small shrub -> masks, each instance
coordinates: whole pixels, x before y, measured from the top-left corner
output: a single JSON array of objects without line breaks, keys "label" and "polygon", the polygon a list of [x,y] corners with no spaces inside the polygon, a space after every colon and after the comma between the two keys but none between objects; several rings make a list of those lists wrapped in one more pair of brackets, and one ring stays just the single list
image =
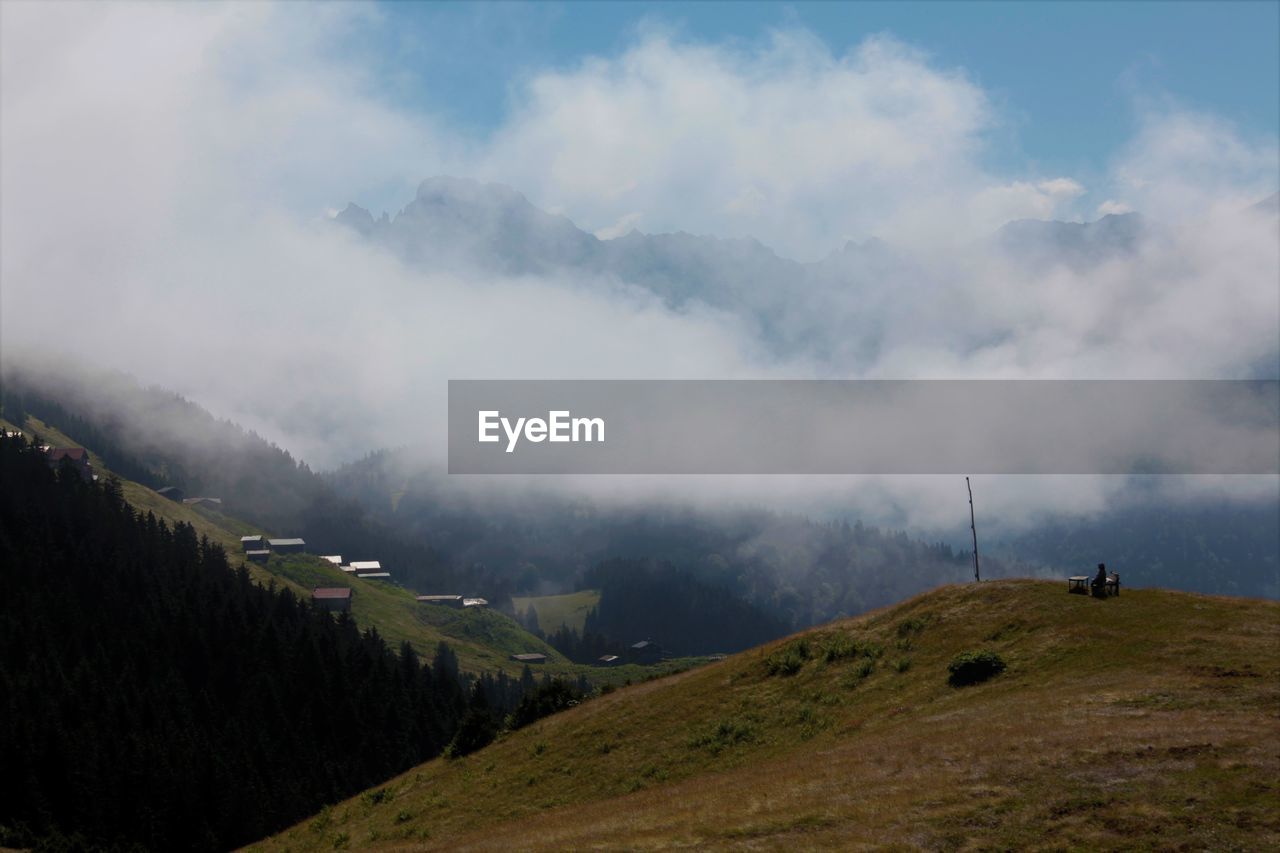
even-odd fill
[{"label": "small shrub", "polygon": [[722,720],[709,732],[692,738],[688,743],[691,748],[705,748],[713,755],[717,755],[724,749],[743,742],[753,742],[757,737],[754,729],[750,724],[733,720]]},{"label": "small shrub", "polygon": [[789,644],[775,652],[766,659],[765,666],[767,672],[770,676],[777,675],[788,676],[796,674],[811,656],[811,651],[808,641],[803,639]]},{"label": "small shrub", "polygon": [[854,671],[855,676],[860,679],[864,679],[870,676],[873,672],[875,667],[874,660],[870,658],[865,658],[859,662]]},{"label": "small shrub", "polygon": [[412,819],[412,813],[405,810],[400,810],[395,817],[395,822],[398,824],[406,823]]},{"label": "small shrub", "polygon": [[954,658],[948,666],[949,682],[952,686],[965,686],[981,683],[1004,671],[1008,666],[999,655],[989,650],[963,652]]},{"label": "small shrub", "polygon": [[854,656],[858,653],[858,647],[854,640],[846,635],[841,634],[834,637],[824,650],[824,660],[829,663]]},{"label": "small shrub", "polygon": [[363,794],[363,799],[366,804],[370,806],[375,806],[391,800],[393,796],[392,792],[386,788],[381,788],[376,790],[368,791]]},{"label": "small shrub", "polygon": [[544,741],[538,741],[533,746],[531,751],[533,756],[540,756],[544,754],[547,748],[547,743]]},{"label": "small shrub", "polygon": [[908,657],[902,657],[894,663],[895,670],[899,673],[904,673],[908,671],[911,665],[911,659]]},{"label": "small shrub", "polygon": [[583,695],[575,686],[564,680],[558,678],[540,686],[530,693],[523,696],[516,708],[507,718],[506,725],[511,730],[519,729],[547,716],[578,705],[583,701]]},{"label": "small shrub", "polygon": [[771,656],[766,665],[770,675],[790,676],[796,673],[802,668],[804,660],[793,652],[788,652],[781,655]]},{"label": "small shrub", "polygon": [[923,631],[927,623],[926,619],[916,618],[910,618],[898,624],[896,630],[898,637],[905,638]]},{"label": "small shrub", "polygon": [[322,833],[328,828],[332,821],[331,809],[329,805],[324,805],[316,817],[311,823],[310,827],[313,832]]},{"label": "small shrub", "polygon": [[651,779],[660,782],[666,781],[668,777],[668,771],[655,765],[648,765],[642,772],[642,778],[647,779]]}]

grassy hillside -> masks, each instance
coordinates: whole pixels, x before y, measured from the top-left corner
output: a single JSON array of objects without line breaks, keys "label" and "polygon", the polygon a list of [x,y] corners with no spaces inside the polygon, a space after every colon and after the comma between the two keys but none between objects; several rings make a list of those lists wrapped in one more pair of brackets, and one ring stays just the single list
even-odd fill
[{"label": "grassy hillside", "polygon": [[[690,672],[614,692],[512,734],[465,759],[432,761],[257,846],[267,849],[521,849],[713,847],[1152,848],[1276,849],[1280,844],[1280,604],[1141,589],[1104,601],[1066,594],[1064,582],[1005,581],[943,588],[895,607],[804,633]],[[958,688],[947,682],[947,665],[960,651],[995,650],[1008,664],[1008,670],[983,684]]]},{"label": "grassy hillside", "polygon": [[[359,580],[313,555],[272,556],[267,565],[245,564],[258,583],[286,586],[305,599],[315,586],[351,586],[356,590],[351,611],[360,627],[373,627],[394,647],[407,640],[422,654],[429,656],[440,641],[446,641],[457,655],[460,668],[469,672],[499,671],[518,676],[523,666],[509,661],[510,654],[540,652],[548,655],[548,663],[538,667],[538,671],[576,679],[581,674],[596,684],[620,684],[695,665],[700,659],[679,660],[657,667],[628,666],[604,669],[572,663],[503,614],[488,610],[459,611],[416,603],[413,591],[379,580]],[[198,533],[223,546],[233,563],[241,558],[240,536],[248,534],[287,535],[292,531],[269,531],[223,513],[168,500],[144,485],[121,478],[123,496],[137,511],[150,512],[169,523],[190,523]],[[82,442],[31,416],[23,427],[29,438],[38,434],[43,442],[59,447],[84,446]],[[101,478],[112,474],[92,448],[87,448],[95,471]],[[5,428],[15,428],[1,419]]]},{"label": "grassy hillside", "polygon": [[576,592],[566,594],[542,596],[512,597],[513,605],[517,613],[523,613],[529,606],[533,606],[538,616],[538,627],[545,633],[553,633],[563,625],[582,633],[587,614],[599,603],[601,593],[597,590],[581,590]]},{"label": "grassy hillside", "polygon": [[[121,478],[122,492],[127,502],[140,512],[149,512],[171,524],[181,522],[190,524],[198,533],[223,546],[229,557],[234,558],[241,553],[239,537],[246,534],[264,532],[247,524],[219,513],[193,507],[165,498],[146,486]],[[33,417],[28,417],[23,429],[28,438],[39,436],[43,443],[56,447],[84,447],[83,443],[63,433],[56,428]],[[111,472],[92,448],[87,448],[94,471],[101,477],[109,476]],[[249,571],[262,584],[272,579],[272,575],[257,565],[249,564]],[[299,585],[289,584],[298,593],[304,591]],[[9,429],[14,428],[6,421],[0,420]]]}]

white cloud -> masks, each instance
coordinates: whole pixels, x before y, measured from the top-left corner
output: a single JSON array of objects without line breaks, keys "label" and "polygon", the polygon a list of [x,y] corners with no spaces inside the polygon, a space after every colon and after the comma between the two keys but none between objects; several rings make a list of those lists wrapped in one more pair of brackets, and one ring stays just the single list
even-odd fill
[{"label": "white cloud", "polygon": [[1159,111],[1149,110],[1140,115],[1140,130],[1115,160],[1113,181],[1119,193],[1136,208],[1172,221],[1201,218],[1217,210],[1235,210],[1246,207],[1275,192],[1280,183],[1280,145],[1275,137],[1249,138],[1220,118],[1183,109],[1167,107]]},{"label": "white cloud", "polygon": [[1085,193],[1085,188],[1076,181],[1069,178],[1061,177],[1053,179],[1041,181],[1036,188],[1052,197],[1074,198]]},{"label": "white cloud", "polygon": [[[679,42],[660,34],[648,34],[616,58],[592,58],[569,70],[535,73],[524,85],[515,114],[497,136],[481,170],[485,176],[523,187],[536,202],[561,208],[580,223],[613,223],[630,210],[642,210],[652,231],[684,230],[737,236],[768,235],[771,245],[786,254],[814,259],[838,247],[846,234],[880,234],[900,242],[916,242],[926,235],[975,236],[1009,218],[1043,215],[1055,209],[1045,201],[1070,196],[1077,184],[1061,177],[992,205],[974,198],[998,191],[1004,183],[976,165],[982,136],[996,121],[986,94],[961,71],[934,68],[919,52],[887,37],[870,38],[846,55],[837,56],[810,33],[782,31],[761,47],[742,49]],[[985,218],[956,217],[970,205]]]},{"label": "white cloud", "polygon": [[[330,5],[31,5],[0,3],[0,148],[1,336],[7,351],[56,341],[78,355],[184,391],[322,464],[378,446],[427,443],[439,449],[444,381],[451,376],[551,377],[926,376],[1150,377],[1235,375],[1274,352],[1279,314],[1274,288],[1280,260],[1274,225],[1239,212],[1277,188],[1275,139],[1247,140],[1216,119],[1182,112],[1150,114],[1103,183],[1106,193],[1173,223],[1171,236],[1089,272],[1020,269],[979,241],[1010,219],[1062,216],[1085,190],[1069,176],[1000,175],[981,165],[984,134],[1001,120],[975,81],[889,38],[870,39],[841,57],[804,32],[780,32],[761,48],[732,48],[646,34],[619,55],[534,73],[514,91],[515,111],[490,140],[477,140],[387,103],[342,39],[352,29],[379,27],[375,7]],[[409,199],[417,179],[440,172],[499,179],[607,238],[644,222],[647,230],[758,237],[785,255],[815,258],[873,232],[914,253],[912,275],[871,275],[819,293],[777,292],[812,332],[814,348],[784,361],[772,355],[743,318],[692,305],[677,314],[643,292],[570,276],[524,280],[414,272],[325,222],[327,209],[376,193]],[[922,507],[924,486],[904,480],[874,493]],[[1071,506],[1098,505],[1107,489],[1091,486],[1071,495]],[[872,339],[879,349],[866,365],[850,353]],[[48,310],[65,305],[84,322]]]},{"label": "white cloud", "polygon": [[[1064,203],[1084,192],[1083,187],[1071,179],[1059,178],[1037,183],[1018,181],[1007,184],[986,187],[975,191],[953,214],[966,221],[980,223],[979,233],[985,234],[1012,220],[1027,218],[1038,219],[1051,219],[1058,215]],[[966,225],[959,233],[967,237],[977,236]]]},{"label": "white cloud", "polygon": [[1099,204],[1096,210],[1098,217],[1110,215],[1119,215],[1133,212],[1133,210],[1128,204],[1116,200],[1108,199]]}]

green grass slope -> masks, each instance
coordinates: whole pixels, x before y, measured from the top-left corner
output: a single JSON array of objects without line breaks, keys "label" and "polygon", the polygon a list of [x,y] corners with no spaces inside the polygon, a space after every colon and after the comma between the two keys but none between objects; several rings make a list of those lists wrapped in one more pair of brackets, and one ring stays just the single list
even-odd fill
[{"label": "green grass slope", "polygon": [[[548,663],[535,666],[537,672],[574,679],[583,674],[594,684],[619,684],[693,666],[702,659],[683,659],[652,667],[629,666],[604,668],[575,664],[501,612],[474,608],[463,611],[417,603],[413,591],[381,580],[362,580],[347,574],[316,555],[273,555],[267,564],[245,563],[256,582],[287,587],[306,600],[315,586],[351,586],[354,590],[352,613],[361,628],[375,628],[393,648],[408,640],[421,655],[429,658],[439,641],[447,642],[457,655],[460,669],[474,673],[503,671],[518,676],[524,665],[509,661],[509,655],[536,652],[548,655]],[[134,481],[119,478],[126,502],[141,512],[150,512],[171,525],[180,522],[191,524],[197,533],[222,546],[234,564],[241,560],[240,536],[249,534],[288,535],[285,531],[270,531],[224,513],[175,502]],[[38,435],[44,443],[57,447],[84,447],[83,443],[40,420],[28,416],[23,428],[28,438]],[[95,473],[103,478],[113,474],[91,447],[87,447]],[[12,430],[14,426],[0,418],[0,425]]]},{"label": "green grass slope", "polygon": [[588,613],[599,604],[600,592],[596,590],[581,590],[576,592],[558,595],[513,597],[513,605],[517,613],[523,613],[528,607],[533,606],[538,616],[538,627],[545,633],[553,633],[563,625],[581,633]]},{"label": "green grass slope", "polygon": [[[183,504],[163,497],[150,488],[130,480],[120,478],[123,495],[127,502],[141,513],[150,512],[171,525],[180,522],[189,524],[201,535],[222,546],[233,562],[241,552],[239,536],[264,532],[229,516]],[[56,447],[85,447],[83,443],[63,433],[55,427],[32,417],[27,417],[23,429],[28,440],[38,436],[43,443]],[[112,473],[90,446],[86,447],[95,473],[101,478],[109,477]],[[255,580],[264,584],[272,579],[272,574],[254,564],[249,564],[249,569]],[[303,591],[300,586],[289,584],[298,594]],[[0,421],[7,428],[13,429],[6,421]]]},{"label": "green grass slope", "polygon": [[[455,650],[462,670],[475,672],[504,670],[517,675],[522,667],[507,660],[509,654],[536,651],[548,654],[550,661],[545,667],[554,674],[575,676],[586,668],[572,664],[505,615],[493,612],[440,613],[442,609],[419,604],[411,591],[382,581],[357,579],[313,555],[273,555],[267,564],[245,563],[257,582],[287,587],[306,600],[315,586],[351,586],[354,590],[352,613],[361,628],[373,627],[394,647],[407,640],[423,655],[430,656],[438,642],[445,641]],[[189,523],[199,534],[222,546],[234,564],[242,559],[240,536],[257,533],[280,535],[281,531],[269,531],[224,513],[175,502],[138,483],[120,477],[122,491],[126,501],[138,511],[151,513],[170,524]],[[29,439],[38,434],[44,443],[60,447],[85,445],[51,425],[29,416],[23,428]],[[112,474],[92,448],[87,448],[95,473],[104,478]],[[609,678],[624,679],[628,675],[609,673]],[[0,420],[8,430],[14,426]]]},{"label": "green grass slope", "polygon": [[[614,692],[523,729],[464,759],[432,761],[256,846],[261,850],[364,849],[644,849],[673,847],[1041,849],[1280,849],[1280,603],[1137,589],[1105,601],[1066,594],[1064,582],[1002,581],[941,589],[865,617],[833,623],[693,671]],[[956,654],[973,649],[993,649],[1008,663],[1008,670],[983,684],[959,688],[947,684],[947,665]]]},{"label": "green grass slope", "polygon": [[445,640],[457,654],[461,669],[474,672],[503,670],[518,675],[522,665],[507,660],[511,654],[538,652],[548,655],[547,668],[554,673],[565,674],[571,669],[576,676],[576,668],[545,643],[527,632],[508,616],[486,608],[468,608],[464,610],[417,603],[414,592],[383,580],[357,578],[320,559],[307,555],[273,555],[265,566],[270,572],[309,590],[318,586],[352,587],[352,614],[360,626],[372,625],[387,639],[396,643],[408,639],[419,652],[429,656],[438,640]]}]

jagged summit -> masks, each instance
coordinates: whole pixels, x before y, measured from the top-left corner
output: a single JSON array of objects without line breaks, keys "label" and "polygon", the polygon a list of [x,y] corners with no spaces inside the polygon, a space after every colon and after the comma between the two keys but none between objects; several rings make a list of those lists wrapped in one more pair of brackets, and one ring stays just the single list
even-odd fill
[{"label": "jagged summit", "polygon": [[1000,248],[1015,258],[1028,263],[1045,264],[1064,263],[1075,268],[1087,268],[1113,257],[1129,253],[1135,249],[1149,227],[1145,218],[1139,213],[1108,214],[1093,222],[1072,222],[1026,219],[1009,222],[998,231],[995,240]]},{"label": "jagged summit", "polygon": [[365,236],[370,236],[382,223],[388,221],[385,212],[380,220],[375,220],[370,211],[353,203],[349,203],[346,207],[335,216],[334,220],[355,230]]},{"label": "jagged summit", "polygon": [[[647,234],[635,229],[612,239],[599,239],[566,217],[543,210],[510,186],[438,175],[421,182],[413,201],[395,216],[378,219],[351,203],[335,219],[418,267],[516,276],[535,275],[579,277],[605,287],[621,284],[646,290],[676,311],[693,302],[733,313],[756,328],[762,340],[780,355],[812,350],[818,344],[845,350],[859,341],[856,353],[845,353],[857,361],[873,359],[879,336],[863,300],[887,282],[926,282],[929,275],[910,253],[875,238],[849,243],[819,261],[804,263],[783,257],[754,237],[720,238],[683,232]],[[989,247],[1026,266],[1049,268],[1063,263],[1080,270],[1133,251],[1149,228],[1138,214],[1122,214],[1086,223],[1023,220],[1007,224],[989,242]],[[807,300],[827,300],[817,310]]]}]

